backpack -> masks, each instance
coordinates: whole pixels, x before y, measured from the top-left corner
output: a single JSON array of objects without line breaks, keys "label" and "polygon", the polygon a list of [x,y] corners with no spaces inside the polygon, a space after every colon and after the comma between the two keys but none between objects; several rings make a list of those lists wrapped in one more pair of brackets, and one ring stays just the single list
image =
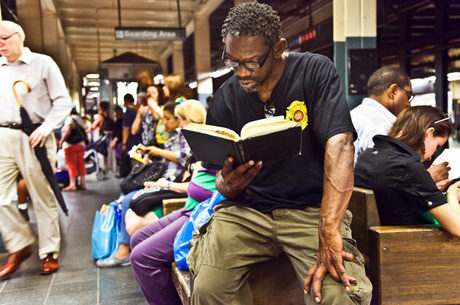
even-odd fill
[{"label": "backpack", "polygon": [[104,118],[103,122],[100,128],[100,131],[101,133],[106,132],[111,132],[114,126],[114,121],[109,117],[107,117],[101,113],[101,114]]},{"label": "backpack", "polygon": [[72,120],[75,124],[71,131],[71,134],[67,137],[65,141],[70,144],[76,144],[82,141],[85,141],[85,145],[87,145],[88,139],[85,131],[80,125],[73,117]]}]

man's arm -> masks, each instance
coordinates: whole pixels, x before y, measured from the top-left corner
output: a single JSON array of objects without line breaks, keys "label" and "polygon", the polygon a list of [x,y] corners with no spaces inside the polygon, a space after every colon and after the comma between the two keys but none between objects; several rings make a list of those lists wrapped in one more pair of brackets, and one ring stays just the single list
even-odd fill
[{"label": "man's arm", "polygon": [[45,82],[47,83],[48,95],[52,104],[52,107],[41,126],[34,131],[29,137],[32,146],[34,147],[38,145],[43,146],[46,138],[53,130],[61,126],[65,119],[69,115],[73,105],[67,90],[64,79],[56,63],[50,58],[45,62],[48,64],[48,68],[43,76]]},{"label": "man's arm", "polygon": [[72,126],[70,125],[64,125],[61,131],[62,131],[61,138],[59,142],[59,148],[62,148],[62,145],[65,141],[70,135],[72,130]]},{"label": "man's arm", "polygon": [[351,132],[348,132],[335,135],[326,142],[325,153],[323,187],[323,197],[321,205],[319,228],[319,245],[316,264],[308,271],[304,283],[305,294],[309,294],[311,284],[312,285],[316,303],[321,302],[321,284],[323,279],[327,272],[330,272],[333,278],[337,281],[343,283],[345,289],[350,290],[350,282],[356,282],[356,279],[348,276],[345,270],[342,259],[350,260],[354,259],[352,255],[343,251],[342,237],[339,231],[340,226],[353,190],[354,176],[353,158],[354,154],[353,135]]},{"label": "man's arm", "polygon": [[122,130],[122,148],[123,152],[125,152],[127,151],[127,147],[126,146],[127,142],[130,132],[130,128],[128,127],[123,127]]}]

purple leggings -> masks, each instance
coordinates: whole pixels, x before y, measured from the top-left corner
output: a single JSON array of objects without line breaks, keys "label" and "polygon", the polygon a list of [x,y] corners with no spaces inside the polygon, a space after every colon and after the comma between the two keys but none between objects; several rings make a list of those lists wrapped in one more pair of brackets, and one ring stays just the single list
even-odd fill
[{"label": "purple leggings", "polygon": [[173,249],[173,245],[176,235],[183,225],[190,217],[191,211],[182,208],[150,224],[136,232],[131,239],[131,262],[135,277],[148,303],[157,305],[161,304],[168,305],[182,304],[177,293],[171,277],[171,264],[174,260]]}]

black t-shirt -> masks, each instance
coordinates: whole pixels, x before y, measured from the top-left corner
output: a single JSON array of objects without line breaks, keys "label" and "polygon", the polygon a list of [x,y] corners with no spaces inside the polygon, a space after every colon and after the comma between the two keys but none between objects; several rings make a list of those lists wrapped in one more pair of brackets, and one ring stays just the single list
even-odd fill
[{"label": "black t-shirt", "polygon": [[380,219],[382,225],[414,225],[426,223],[417,213],[418,208],[424,213],[447,202],[421,161],[420,155],[400,140],[387,136],[378,135],[373,138],[375,148],[369,148],[360,155],[355,166],[355,185],[373,190],[375,195]]},{"label": "black t-shirt", "polygon": [[[264,213],[269,212],[277,208],[288,208],[301,209],[314,206],[321,202],[323,190],[323,169],[325,149],[325,144],[331,136],[345,132],[352,132],[356,134],[350,118],[349,109],[341,85],[337,71],[329,59],[321,55],[309,53],[289,53],[285,69],[281,77],[271,94],[270,100],[275,104],[275,115],[282,115],[286,118],[302,123],[303,128],[302,137],[302,154],[271,162],[264,163],[261,170],[240,196],[235,200],[226,200],[227,204],[248,206]],[[239,84],[234,75],[215,93],[207,115],[207,124],[227,127],[239,133],[245,123],[264,118],[264,103],[258,98],[257,93],[248,93]]]}]

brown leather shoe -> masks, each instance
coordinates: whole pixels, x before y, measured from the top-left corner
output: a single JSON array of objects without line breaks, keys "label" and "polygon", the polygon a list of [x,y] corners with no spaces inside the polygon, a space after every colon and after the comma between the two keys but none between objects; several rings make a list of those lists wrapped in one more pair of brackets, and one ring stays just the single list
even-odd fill
[{"label": "brown leather shoe", "polygon": [[6,279],[7,278],[13,273],[14,273],[21,263],[22,262],[29,257],[30,257],[32,250],[31,246],[28,246],[14,253],[10,254],[6,262],[0,270],[0,280]]},{"label": "brown leather shoe", "polygon": [[51,274],[57,271],[58,269],[58,262],[57,260],[53,258],[53,254],[51,253],[47,255],[47,256],[45,259],[41,269],[41,275],[46,275]]}]

